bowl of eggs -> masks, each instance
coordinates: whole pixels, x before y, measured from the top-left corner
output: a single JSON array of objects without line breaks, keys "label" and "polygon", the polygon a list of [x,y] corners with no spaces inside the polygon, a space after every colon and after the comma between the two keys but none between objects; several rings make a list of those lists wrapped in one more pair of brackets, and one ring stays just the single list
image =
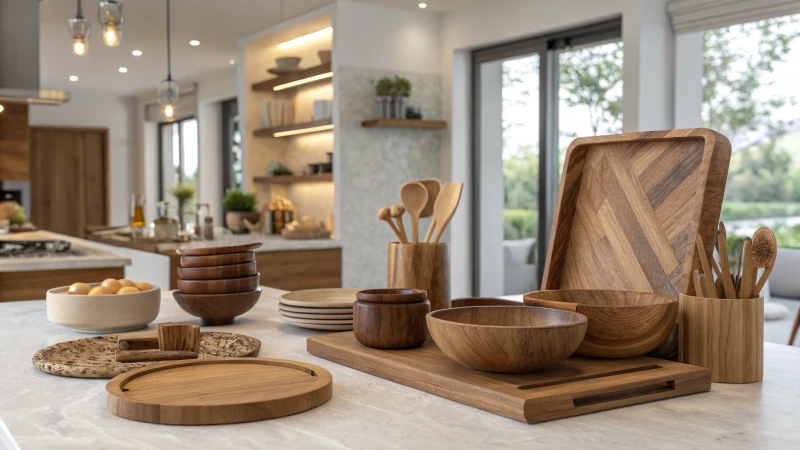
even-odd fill
[{"label": "bowl of eggs", "polygon": [[159,313],[161,302],[160,287],[144,282],[136,282],[126,279],[113,279],[109,278],[100,283],[84,283],[78,282],[71,285],[50,289],[46,295],[46,308],[49,321],[82,333],[103,334],[125,332],[143,328],[156,319]]}]

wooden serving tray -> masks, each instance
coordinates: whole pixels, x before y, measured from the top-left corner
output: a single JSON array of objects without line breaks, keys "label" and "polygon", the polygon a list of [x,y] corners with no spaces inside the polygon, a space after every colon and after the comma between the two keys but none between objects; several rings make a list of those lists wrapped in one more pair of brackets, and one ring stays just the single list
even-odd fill
[{"label": "wooden serving tray", "polygon": [[309,338],[307,342],[308,353],[398,383],[516,420],[528,423],[536,423],[706,391],[711,387],[709,369],[647,357],[613,360],[572,357],[558,365],[539,372],[524,374],[500,374],[471,370],[451,360],[429,339],[421,348],[408,350],[377,350],[363,346],[356,341],[352,331]]},{"label": "wooden serving tray", "polygon": [[692,269],[701,267],[695,249],[695,235],[701,233],[709,259],[712,255],[731,153],[730,143],[725,137],[709,129],[678,129],[575,139],[568,150],[559,192],[541,289],[601,289],[659,293],[678,298],[678,293],[688,293]]}]

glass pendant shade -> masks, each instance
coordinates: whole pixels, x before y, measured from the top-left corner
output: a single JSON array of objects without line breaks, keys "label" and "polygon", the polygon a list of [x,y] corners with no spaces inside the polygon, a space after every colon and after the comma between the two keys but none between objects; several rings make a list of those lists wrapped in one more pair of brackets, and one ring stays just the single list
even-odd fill
[{"label": "glass pendant shade", "polygon": [[102,30],[103,40],[106,46],[114,47],[119,46],[121,38],[123,18],[122,9],[122,0],[107,0],[99,2],[98,11],[98,19],[102,26]]},{"label": "glass pendant shade", "polygon": [[90,23],[88,19],[82,18],[73,18],[68,20],[70,34],[72,38],[72,45],[73,53],[80,56],[85,55],[88,50],[88,39],[90,35]]},{"label": "glass pendant shade", "polygon": [[159,105],[174,105],[178,101],[179,97],[179,86],[177,81],[170,79],[164,79],[160,84],[158,90],[158,96],[157,96]]}]

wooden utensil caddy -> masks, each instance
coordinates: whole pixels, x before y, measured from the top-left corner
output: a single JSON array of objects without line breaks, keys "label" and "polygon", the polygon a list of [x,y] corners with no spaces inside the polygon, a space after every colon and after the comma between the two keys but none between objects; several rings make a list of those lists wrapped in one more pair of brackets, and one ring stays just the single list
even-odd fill
[{"label": "wooden utensil caddy", "polygon": [[388,289],[419,289],[427,291],[427,297],[431,305],[431,311],[450,308],[450,282],[449,249],[448,244],[444,243],[430,244],[426,243],[410,244],[403,244],[395,242],[389,244],[388,253]]},{"label": "wooden utensil caddy", "polygon": [[699,297],[681,294],[679,300],[679,362],[705,367],[711,369],[711,381],[723,383],[749,383],[761,381],[763,377],[764,317],[764,301],[763,296],[751,299],[732,299]]}]

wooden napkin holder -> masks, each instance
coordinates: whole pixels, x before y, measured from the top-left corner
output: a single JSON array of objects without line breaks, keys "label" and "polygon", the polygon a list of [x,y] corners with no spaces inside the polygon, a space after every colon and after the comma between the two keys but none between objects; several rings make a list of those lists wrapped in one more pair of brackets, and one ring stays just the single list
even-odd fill
[{"label": "wooden napkin holder", "polygon": [[709,298],[680,294],[679,299],[679,362],[704,367],[711,369],[711,381],[723,383],[749,383],[761,381],[763,377],[764,319],[764,296],[750,299],[735,299]]},{"label": "wooden napkin holder", "polygon": [[118,336],[118,349],[115,353],[116,361],[125,363],[192,359],[198,359],[201,336],[199,326],[192,324],[172,322],[158,324],[155,332],[145,332],[122,334]]}]

